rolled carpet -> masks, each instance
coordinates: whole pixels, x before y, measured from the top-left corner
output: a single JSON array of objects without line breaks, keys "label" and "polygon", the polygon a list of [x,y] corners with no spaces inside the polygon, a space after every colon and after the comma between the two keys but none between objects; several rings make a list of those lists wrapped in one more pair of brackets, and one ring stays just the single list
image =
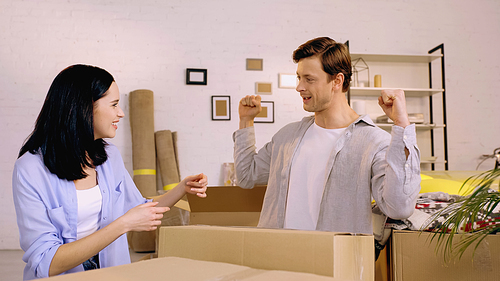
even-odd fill
[{"label": "rolled carpet", "polygon": [[[149,90],[135,90],[130,93],[129,101],[130,111],[129,110],[132,138],[133,179],[138,189],[144,197],[149,197],[157,195],[156,168],[156,156],[154,130],[154,99],[153,92]],[[156,231],[144,232],[136,232],[132,231],[127,233],[129,247],[136,252],[155,252],[156,235]]]},{"label": "rolled carpet", "polygon": [[138,189],[144,197],[149,197],[157,195],[156,170],[156,156],[155,145],[154,122],[154,99],[153,92],[149,90],[135,90],[130,93],[129,101],[130,107],[130,120],[132,136],[132,152],[133,168],[134,172],[133,179]]},{"label": "rolled carpet", "polygon": [[159,166],[159,170],[161,178],[162,186],[166,186],[170,184],[180,182],[175,150],[174,140],[172,132],[169,130],[162,130],[155,133],[156,146],[156,150]]}]

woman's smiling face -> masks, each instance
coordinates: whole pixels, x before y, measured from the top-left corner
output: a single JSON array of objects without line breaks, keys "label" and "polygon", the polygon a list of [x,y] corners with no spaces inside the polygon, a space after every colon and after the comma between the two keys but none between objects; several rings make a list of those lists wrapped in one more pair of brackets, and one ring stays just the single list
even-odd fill
[{"label": "woman's smiling face", "polygon": [[119,90],[117,85],[114,81],[108,90],[103,97],[98,100],[94,103],[94,139],[108,138],[112,138],[116,136],[117,125],[120,119],[124,117],[124,113],[120,107],[118,103],[120,98]]}]

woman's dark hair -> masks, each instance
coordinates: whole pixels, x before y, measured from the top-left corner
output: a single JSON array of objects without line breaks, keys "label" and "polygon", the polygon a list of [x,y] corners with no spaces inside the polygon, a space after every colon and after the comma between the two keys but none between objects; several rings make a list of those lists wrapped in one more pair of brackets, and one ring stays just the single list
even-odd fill
[{"label": "woman's dark hair", "polygon": [[342,73],[344,77],[343,88],[343,92],[347,92],[350,84],[352,72],[351,63],[351,59],[348,48],[345,44],[339,43],[328,37],[319,37],[308,41],[297,48],[293,53],[293,59],[295,63],[298,63],[301,59],[317,55],[322,63],[323,69],[329,76],[328,81],[331,81],[338,73]]},{"label": "woman's dark hair", "polygon": [[94,66],[84,65],[74,65],[65,69],[58,74],[52,83],[38,117],[33,131],[27,139],[19,152],[19,157],[28,152],[33,154],[40,153],[47,168],[61,179],[76,180],[84,178],[88,175],[84,172],[84,167],[95,167],[103,163],[108,159],[105,149],[106,142],[101,139],[94,140],[94,131],[93,116],[94,102],[103,97],[114,80],[113,76],[105,70]]}]

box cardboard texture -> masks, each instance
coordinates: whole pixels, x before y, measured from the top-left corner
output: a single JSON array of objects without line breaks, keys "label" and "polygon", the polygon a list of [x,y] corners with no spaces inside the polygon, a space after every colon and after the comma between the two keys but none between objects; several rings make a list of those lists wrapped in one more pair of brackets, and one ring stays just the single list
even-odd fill
[{"label": "box cardboard texture", "polygon": [[165,257],[118,266],[46,278],[41,280],[76,281],[86,281],[90,280],[103,281],[162,280],[205,281],[212,281],[216,280],[221,281],[237,280],[248,281],[301,281],[305,280],[312,281],[345,281],[345,279],[340,279],[304,273],[281,271],[273,271],[254,269],[248,267],[224,263],[201,261],[194,260],[175,257]]},{"label": "box cardboard texture", "polygon": [[[473,247],[469,247],[460,260],[456,259],[446,263],[442,252],[435,253],[436,243],[435,239],[431,243],[432,233],[425,232],[421,233],[416,231],[399,231],[395,230],[392,234],[391,251],[392,276],[394,281],[436,280],[499,280],[500,272],[500,235],[490,235],[480,244],[473,257]],[[455,241],[465,234],[459,234],[454,237]]]},{"label": "box cardboard texture", "polygon": [[257,226],[259,219],[266,188],[266,186],[256,186],[252,189],[245,189],[235,186],[210,186],[207,190],[207,198],[201,198],[192,194],[187,194],[187,198],[189,203],[190,219],[189,224],[193,225],[202,224],[207,225],[230,226]]},{"label": "box cardboard texture", "polygon": [[310,273],[350,280],[374,280],[374,258],[373,235],[353,235],[342,233],[277,229],[269,229],[245,227],[195,226],[160,227],[158,257],[172,256],[207,261],[223,262],[268,270],[281,270]]}]

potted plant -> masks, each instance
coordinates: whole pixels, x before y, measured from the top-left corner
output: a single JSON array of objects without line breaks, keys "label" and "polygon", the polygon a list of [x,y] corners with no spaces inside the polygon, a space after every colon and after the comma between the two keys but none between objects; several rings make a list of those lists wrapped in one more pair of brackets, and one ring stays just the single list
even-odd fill
[{"label": "potted plant", "polygon": [[497,162],[494,169],[478,174],[467,179],[463,184],[461,188],[473,188],[470,194],[450,204],[445,208],[431,217],[429,225],[435,220],[440,217],[445,218],[443,222],[439,224],[431,230],[433,233],[431,240],[436,240],[436,251],[442,250],[446,261],[456,257],[461,258],[463,254],[469,247],[473,246],[474,252],[487,235],[496,233],[500,231],[500,193],[496,190],[492,189],[492,185],[497,184],[500,180],[500,169]]}]

